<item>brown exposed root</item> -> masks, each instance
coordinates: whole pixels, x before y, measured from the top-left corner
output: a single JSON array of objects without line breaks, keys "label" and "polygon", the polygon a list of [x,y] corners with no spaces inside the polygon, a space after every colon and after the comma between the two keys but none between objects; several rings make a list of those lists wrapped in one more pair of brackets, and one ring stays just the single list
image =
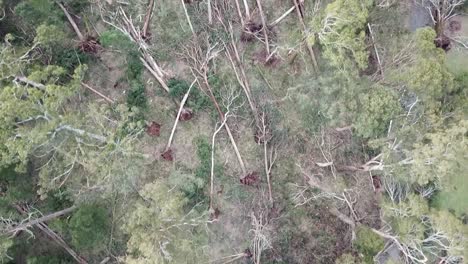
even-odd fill
[{"label": "brown exposed root", "polygon": [[91,54],[95,54],[101,50],[101,46],[99,42],[96,38],[91,36],[87,36],[85,40],[79,43],[79,48],[82,52]]},{"label": "brown exposed root", "polygon": [[250,257],[251,259],[253,255],[250,249],[248,248],[244,251],[244,255],[245,257],[250,259]]},{"label": "brown exposed root", "polygon": [[165,160],[169,161],[173,161],[173,156],[172,149],[168,148],[170,149],[168,149],[164,152],[161,155],[161,157]]},{"label": "brown exposed root", "polygon": [[249,173],[242,178],[240,179],[240,183],[250,186],[255,185],[259,182],[260,179],[257,172],[254,171],[254,172]]},{"label": "brown exposed root", "polygon": [[[256,40],[254,39],[259,39],[263,41],[265,40],[265,38],[263,32],[263,26],[261,22],[257,22],[250,20],[252,21],[249,21],[244,25],[243,30],[241,34],[240,39],[242,42],[252,42]],[[270,40],[276,38],[276,34],[274,30],[274,27],[268,26],[267,27],[267,31],[268,37]]]},{"label": "brown exposed root", "polygon": [[182,121],[187,121],[192,119],[193,117],[193,113],[191,109],[187,108],[183,108],[180,115],[179,120]]},{"label": "brown exposed root", "polygon": [[220,215],[221,215],[221,211],[217,208],[215,208],[213,212],[210,215],[210,219],[213,220],[218,220]]},{"label": "brown exposed root", "polygon": [[148,135],[157,137],[161,135],[160,134],[161,125],[153,121],[147,126],[146,131],[146,132]]},{"label": "brown exposed root", "polygon": [[261,23],[256,23],[252,21],[250,21],[245,24],[245,25],[242,33],[240,37],[240,40],[243,42],[249,42],[254,41],[256,37],[262,37],[262,34],[261,34],[263,27]]},{"label": "brown exposed root", "polygon": [[372,175],[372,182],[376,193],[377,192],[378,192],[382,190],[382,184],[381,180],[379,176],[374,175],[373,177]]},{"label": "brown exposed root", "polygon": [[450,50],[451,48],[451,41],[447,36],[443,35],[440,36],[434,40],[436,47],[444,49],[446,51]]},{"label": "brown exposed root", "polygon": [[254,63],[260,63],[264,65],[265,66],[274,68],[278,66],[280,62],[281,61],[279,57],[274,54],[268,54],[266,50],[264,49],[254,53],[253,55],[253,59]]}]

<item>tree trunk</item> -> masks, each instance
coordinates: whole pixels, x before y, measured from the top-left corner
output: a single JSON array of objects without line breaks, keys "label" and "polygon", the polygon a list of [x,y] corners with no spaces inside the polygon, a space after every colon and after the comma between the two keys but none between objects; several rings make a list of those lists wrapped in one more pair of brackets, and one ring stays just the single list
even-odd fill
[{"label": "tree trunk", "polygon": [[151,20],[152,14],[154,7],[154,0],[150,0],[149,4],[145,18],[145,22],[143,28],[142,37],[146,39],[150,38],[149,37],[148,33],[149,29],[149,25]]},{"label": "tree trunk", "polygon": [[66,16],[69,22],[72,26],[73,29],[77,35],[80,41],[85,41],[85,39],[81,32],[80,31],[78,27],[71,16],[63,5],[62,3],[58,2],[57,3],[61,9],[62,9]]},{"label": "tree trunk", "polygon": [[[72,206],[72,207],[67,208],[39,218],[18,225],[6,231],[4,231],[4,233],[9,234],[13,234],[17,232],[28,228],[28,227],[54,219],[69,213],[73,211],[77,208],[76,206]],[[18,206],[17,210],[20,207]]]}]

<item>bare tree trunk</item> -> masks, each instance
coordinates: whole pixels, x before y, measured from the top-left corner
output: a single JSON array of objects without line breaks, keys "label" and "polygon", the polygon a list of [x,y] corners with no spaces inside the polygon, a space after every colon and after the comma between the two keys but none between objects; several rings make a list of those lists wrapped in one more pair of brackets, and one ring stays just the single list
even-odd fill
[{"label": "bare tree trunk", "polygon": [[[55,242],[60,246],[66,250],[69,255],[73,257],[79,264],[87,264],[88,262],[80,256],[74,250],[70,248],[64,240],[44,223],[46,220],[41,221],[36,221],[42,219],[44,217],[36,219],[35,223],[31,223],[35,220],[29,222],[27,222],[32,224],[27,227],[33,226],[34,225],[35,226]],[[15,209],[20,213],[23,214],[27,214],[28,210],[18,205],[14,205]],[[56,213],[62,212],[61,216],[72,211],[77,208],[74,206],[71,207],[63,210]],[[53,219],[51,218],[47,220],[49,220]],[[53,214],[49,215],[50,216]]]},{"label": "bare tree trunk", "polygon": [[265,39],[265,43],[266,49],[268,55],[266,60],[268,60],[270,57],[270,51],[268,35],[268,31],[265,17],[263,11],[262,6],[260,0],[256,0],[259,11],[261,17],[263,33]]},{"label": "bare tree trunk", "polygon": [[272,27],[279,23],[291,13],[294,11],[296,7],[294,6],[293,6],[277,19],[268,26]]},{"label": "bare tree trunk", "polygon": [[76,206],[72,206],[72,207],[67,208],[39,218],[18,225],[11,229],[4,231],[4,233],[9,234],[13,234],[26,229],[34,225],[48,221],[69,213],[73,211],[77,208]]},{"label": "bare tree trunk", "polygon": [[61,9],[62,9],[66,16],[70,24],[72,25],[73,29],[77,35],[80,41],[85,41],[85,40],[84,36],[83,36],[75,22],[69,13],[66,9],[61,2],[57,2],[57,3]]},{"label": "bare tree trunk", "polygon": [[212,23],[212,11],[211,0],[208,0],[208,17],[209,25],[213,24]]},{"label": "bare tree trunk", "polygon": [[188,90],[181,101],[178,113],[174,122],[173,128],[170,135],[167,146],[166,147],[166,151],[170,149],[171,145],[177,126],[179,120],[182,112],[184,108],[186,102],[188,98],[192,88],[194,85],[196,81],[195,79],[190,86]]},{"label": "bare tree trunk", "polygon": [[368,26],[370,37],[371,35],[372,42],[376,56],[379,67],[379,71],[382,77],[383,77],[383,70],[382,65],[378,51],[375,41],[375,40],[372,29],[369,23],[366,25]]},{"label": "bare tree trunk", "polygon": [[247,20],[250,20],[250,16],[251,18],[250,13],[249,7],[247,1],[247,0],[243,0],[245,10],[246,14]]},{"label": "bare tree trunk", "polygon": [[145,18],[145,22],[143,27],[143,31],[142,34],[143,38],[147,38],[149,37],[148,33],[149,29],[149,26],[151,19],[154,7],[154,0],[150,0],[149,4]]},{"label": "bare tree trunk", "polygon": [[[306,39],[305,43],[308,51],[313,63],[313,67],[316,74],[319,70],[318,65],[315,54],[313,48]],[[307,31],[307,28],[305,24],[301,13],[299,4],[298,4],[297,0],[293,0],[298,18],[301,25],[303,29],[304,36]]]},{"label": "bare tree trunk", "polygon": [[[186,7],[184,0],[181,0],[185,15],[190,28],[193,35],[195,35],[195,33],[192,25],[191,20]],[[212,24],[211,5],[211,3],[208,3],[209,20],[209,24]]]},{"label": "bare tree trunk", "polygon": [[238,0],[235,0],[236,7],[240,20],[242,27],[244,24],[243,16],[242,14]]},{"label": "bare tree trunk", "polygon": [[227,120],[226,118],[223,123],[216,129],[212,136],[212,141],[211,160],[211,167],[210,194],[210,211],[213,212],[214,212],[213,204],[214,184],[214,163],[215,141],[216,136],[225,125]]},{"label": "bare tree trunk", "polygon": [[43,91],[45,91],[46,87],[43,84],[32,81],[27,78],[23,76],[16,76],[14,80],[14,82],[21,82],[28,85]]},{"label": "bare tree trunk", "polygon": [[90,90],[108,102],[112,104],[115,103],[113,100],[106,96],[101,93],[95,89],[85,83],[82,82],[81,85]]}]

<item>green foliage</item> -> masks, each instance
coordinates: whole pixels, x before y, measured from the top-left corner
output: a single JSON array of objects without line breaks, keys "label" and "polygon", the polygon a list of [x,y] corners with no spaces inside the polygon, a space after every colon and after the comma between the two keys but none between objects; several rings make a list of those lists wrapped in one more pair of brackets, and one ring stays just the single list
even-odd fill
[{"label": "green foliage", "polygon": [[466,250],[464,250],[468,245],[466,238],[468,231],[468,227],[452,214],[445,210],[437,210],[430,208],[426,199],[419,195],[411,194],[403,201],[397,204],[388,202],[383,205],[383,214],[385,221],[391,225],[399,242],[416,248],[430,260],[427,262],[435,261],[438,256],[449,256],[458,259],[465,254],[466,259]]},{"label": "green foliage", "polygon": [[128,92],[127,99],[127,104],[130,108],[137,107],[141,109],[145,109],[147,106],[147,99],[146,97],[144,84],[140,81],[135,79],[131,80],[130,81],[130,91]]},{"label": "green foliage", "polygon": [[417,31],[415,35],[416,50],[415,51],[415,61],[405,73],[403,78],[407,82],[410,89],[420,96],[423,100],[427,102],[428,107],[436,108],[440,107],[440,102],[446,94],[450,93],[453,90],[454,86],[453,76],[449,72],[445,62],[445,54],[443,50],[435,46],[434,41],[436,34],[434,30],[430,28],[422,28]]},{"label": "green foliage", "polygon": [[52,64],[59,65],[64,68],[69,72],[73,72],[75,68],[82,64],[86,64],[90,63],[92,58],[89,54],[84,53],[80,50],[77,49],[64,47],[63,49],[56,47],[52,55]]},{"label": "green foliage", "polygon": [[126,36],[121,32],[117,30],[107,30],[102,33],[99,40],[100,40],[100,44],[105,48],[112,48],[128,52],[137,50],[137,47],[135,43],[134,43]]},{"label": "green foliage", "polygon": [[187,188],[183,190],[185,195],[190,200],[190,205],[194,205],[201,202],[206,202],[207,198],[204,192],[207,183],[210,176],[211,168],[211,145],[209,144],[207,139],[203,137],[196,138],[195,144],[197,148],[197,155],[200,162],[194,173],[195,180],[191,184],[191,188]]},{"label": "green foliage", "polygon": [[6,238],[2,236],[0,238],[0,263],[3,263],[9,260],[7,252],[13,245],[13,240],[10,238]]},{"label": "green foliage", "polygon": [[335,264],[356,264],[360,262],[357,262],[355,257],[351,254],[350,253],[346,253],[342,255],[335,261]]},{"label": "green foliage", "polygon": [[43,256],[39,256],[29,257],[27,260],[27,264],[70,264],[75,263],[73,259],[70,258],[72,257],[65,256],[45,255]]},{"label": "green foliage", "polygon": [[34,40],[35,43],[37,43],[46,48],[55,48],[58,46],[62,46],[63,44],[66,40],[66,34],[62,29],[61,27],[55,25],[51,25],[43,24],[36,28],[36,36]]},{"label": "green foliage", "polygon": [[308,40],[313,43],[318,40],[323,49],[323,57],[327,59],[332,66],[339,69],[357,73],[355,69],[364,70],[367,66],[368,53],[366,42],[365,30],[369,14],[369,10],[372,6],[374,0],[367,0],[363,1],[357,0],[336,0],[327,5],[323,13],[317,20],[312,23],[312,29],[316,34]]},{"label": "green foliage", "polygon": [[88,250],[96,252],[104,248],[105,247],[109,230],[108,214],[106,209],[98,205],[83,205],[74,213],[70,221],[69,226],[73,244],[77,249]]},{"label": "green foliage", "polygon": [[383,238],[382,238],[367,227],[360,226],[357,230],[356,235],[357,237],[355,243],[357,250],[364,255],[364,262],[370,264],[374,263],[373,259],[376,254],[384,248],[385,242]]},{"label": "green foliage", "polygon": [[64,26],[63,20],[63,11],[56,5],[54,1],[44,0],[25,0],[18,4],[15,9],[15,13],[19,15],[25,22],[32,26],[33,26],[45,23],[60,26]]},{"label": "green foliage", "polygon": [[[130,109],[138,108],[141,110],[145,110],[147,106],[147,99],[145,91],[145,86],[142,79],[142,75],[144,67],[140,59],[140,55],[136,45],[129,38],[119,31],[115,30],[109,30],[102,33],[100,41],[104,48],[114,48],[122,51],[126,53],[128,67],[127,68],[126,74],[130,89],[127,95],[127,104]],[[143,113],[139,111],[139,119],[144,119]]]},{"label": "green foliage", "polygon": [[[193,87],[191,91],[186,105],[190,108],[195,111],[199,111],[206,108],[210,106],[210,102],[209,98],[201,93],[197,87]],[[181,100],[188,90],[191,85],[184,80],[178,79],[173,78],[168,81],[168,86],[170,90],[170,96],[177,99]]]},{"label": "green foliage", "polygon": [[413,161],[411,169],[412,180],[421,185],[425,185],[432,181],[436,182],[439,187],[450,191],[454,191],[456,187],[453,183],[461,180],[458,180],[468,169],[464,154],[468,148],[467,134],[468,130],[468,121],[462,120],[443,131],[443,129],[432,133],[429,133],[425,136],[426,140],[422,142],[415,144],[414,149],[412,153]]},{"label": "green foliage", "polygon": [[184,195],[169,187],[160,181],[146,185],[140,192],[142,199],[135,204],[134,209],[130,212],[125,220],[124,230],[129,236],[127,247],[128,254],[124,261],[129,264],[142,263],[201,263],[206,262],[204,251],[202,251],[206,235],[202,232],[205,219],[201,216],[197,215],[196,211],[192,211],[188,214],[184,210],[188,200]]},{"label": "green foliage", "polygon": [[395,93],[387,88],[380,86],[374,86],[369,92],[359,95],[359,102],[361,106],[355,118],[354,126],[358,135],[365,138],[375,138],[383,135],[387,129],[390,121],[396,117],[401,112],[401,108]]},{"label": "green foliage", "polygon": [[11,166],[1,169],[0,170],[0,193],[3,193],[0,197],[0,201],[6,202],[4,204],[9,204],[17,202],[24,202],[33,199],[35,195],[33,190],[34,184],[32,180],[30,175],[26,173],[19,173],[15,171],[15,165],[9,165]]}]

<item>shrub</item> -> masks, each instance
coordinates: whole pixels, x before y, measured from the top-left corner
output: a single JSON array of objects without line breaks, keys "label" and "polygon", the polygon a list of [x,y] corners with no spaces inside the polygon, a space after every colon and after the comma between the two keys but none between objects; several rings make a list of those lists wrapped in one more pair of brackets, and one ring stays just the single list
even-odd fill
[{"label": "shrub", "polygon": [[379,137],[385,133],[388,127],[390,121],[400,113],[401,109],[397,96],[390,90],[387,88],[378,86],[371,89],[368,93],[362,94],[359,97],[359,102],[361,105],[359,113],[355,117],[355,122],[354,122],[357,134],[365,138],[374,138]]},{"label": "shrub", "polygon": [[104,247],[108,231],[108,217],[105,208],[97,205],[82,205],[73,215],[69,223],[72,240],[73,245],[79,249],[86,250],[98,251]]},{"label": "shrub", "polygon": [[356,234],[357,238],[355,244],[359,252],[364,255],[364,263],[370,263],[368,264],[374,263],[373,259],[376,254],[383,249],[384,245],[384,240],[367,227],[359,227]]},{"label": "shrub", "polygon": [[131,80],[130,81],[130,90],[127,96],[127,103],[130,108],[139,107],[137,108],[143,109],[147,107],[147,99],[146,97],[144,84],[139,80],[135,79]]},{"label": "shrub", "polygon": [[[193,87],[191,91],[186,105],[193,110],[196,111],[202,110],[210,105],[210,101],[208,97],[201,93],[197,87]],[[176,98],[181,100],[188,90],[191,85],[184,80],[178,79],[173,78],[168,81],[168,86],[170,90],[169,93],[172,98]]]}]

